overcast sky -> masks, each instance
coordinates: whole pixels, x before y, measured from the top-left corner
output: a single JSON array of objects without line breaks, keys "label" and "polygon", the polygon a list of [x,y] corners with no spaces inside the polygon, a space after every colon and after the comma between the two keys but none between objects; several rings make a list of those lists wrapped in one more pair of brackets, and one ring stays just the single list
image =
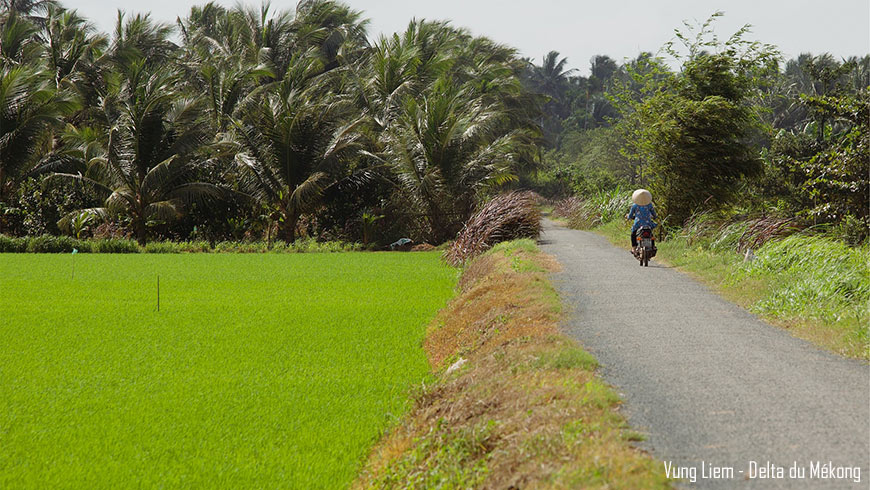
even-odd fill
[{"label": "overcast sky", "polygon": [[[605,0],[351,0],[346,2],[370,19],[369,34],[372,39],[379,34],[404,30],[410,18],[449,19],[454,25],[469,28],[475,35],[483,35],[517,48],[522,54],[538,61],[550,50],[558,50],[580,74],[587,74],[590,57],[605,53],[620,62],[643,51],[656,51],[673,36],[673,29],[680,26],[682,21],[702,21],[717,10],[725,11],[725,17],[717,22],[716,33],[725,38],[746,23],[753,26],[751,39],[777,45],[787,58],[806,52],[829,52],[838,57],[870,54],[870,0],[860,0]],[[112,32],[118,8],[131,12],[150,11],[154,19],[170,21],[187,14],[191,6],[206,2],[186,0],[62,0],[64,4],[94,21],[101,30]],[[272,0],[273,9],[293,9],[296,0]],[[219,0],[220,5],[232,6],[236,0]],[[260,5],[249,0],[243,3]]]}]

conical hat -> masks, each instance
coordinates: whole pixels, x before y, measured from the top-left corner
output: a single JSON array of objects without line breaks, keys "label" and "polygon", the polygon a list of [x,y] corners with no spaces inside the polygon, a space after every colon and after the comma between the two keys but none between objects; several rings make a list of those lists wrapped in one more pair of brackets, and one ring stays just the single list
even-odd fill
[{"label": "conical hat", "polygon": [[652,195],[648,190],[644,189],[639,189],[634,191],[632,195],[632,200],[634,203],[642,206],[650,204],[652,201]]}]

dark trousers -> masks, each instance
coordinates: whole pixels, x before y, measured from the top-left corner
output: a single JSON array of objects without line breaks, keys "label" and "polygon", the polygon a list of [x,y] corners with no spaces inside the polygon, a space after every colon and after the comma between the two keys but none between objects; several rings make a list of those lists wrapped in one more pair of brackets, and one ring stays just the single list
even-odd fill
[{"label": "dark trousers", "polygon": [[636,230],[631,232],[631,244],[632,248],[635,248],[637,245],[637,232]]}]

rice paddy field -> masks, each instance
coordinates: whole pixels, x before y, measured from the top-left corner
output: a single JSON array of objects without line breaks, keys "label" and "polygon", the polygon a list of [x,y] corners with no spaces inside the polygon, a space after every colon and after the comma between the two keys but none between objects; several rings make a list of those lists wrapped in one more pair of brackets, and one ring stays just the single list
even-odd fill
[{"label": "rice paddy field", "polygon": [[[349,485],[376,438],[407,409],[408,391],[422,380],[429,368],[421,344],[427,323],[451,296],[458,272],[442,264],[437,253],[410,253],[113,255],[107,254],[0,254],[0,488],[127,488],[131,487],[262,488],[341,488]],[[160,311],[157,307],[157,276],[160,280]]]}]

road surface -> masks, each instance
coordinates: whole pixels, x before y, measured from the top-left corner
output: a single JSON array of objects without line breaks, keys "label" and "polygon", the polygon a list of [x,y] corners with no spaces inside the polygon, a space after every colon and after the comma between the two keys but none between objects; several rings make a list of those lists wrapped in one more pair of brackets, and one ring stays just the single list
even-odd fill
[{"label": "road surface", "polygon": [[626,250],[615,247],[595,233],[567,229],[545,219],[540,248],[556,257],[564,269],[553,276],[555,285],[568,307],[562,329],[600,359],[603,377],[623,394],[630,425],[649,436],[643,446],[681,475],[687,488],[870,488],[870,365],[828,353],[769,324],[722,298],[684,274],[653,261],[646,269]]}]

